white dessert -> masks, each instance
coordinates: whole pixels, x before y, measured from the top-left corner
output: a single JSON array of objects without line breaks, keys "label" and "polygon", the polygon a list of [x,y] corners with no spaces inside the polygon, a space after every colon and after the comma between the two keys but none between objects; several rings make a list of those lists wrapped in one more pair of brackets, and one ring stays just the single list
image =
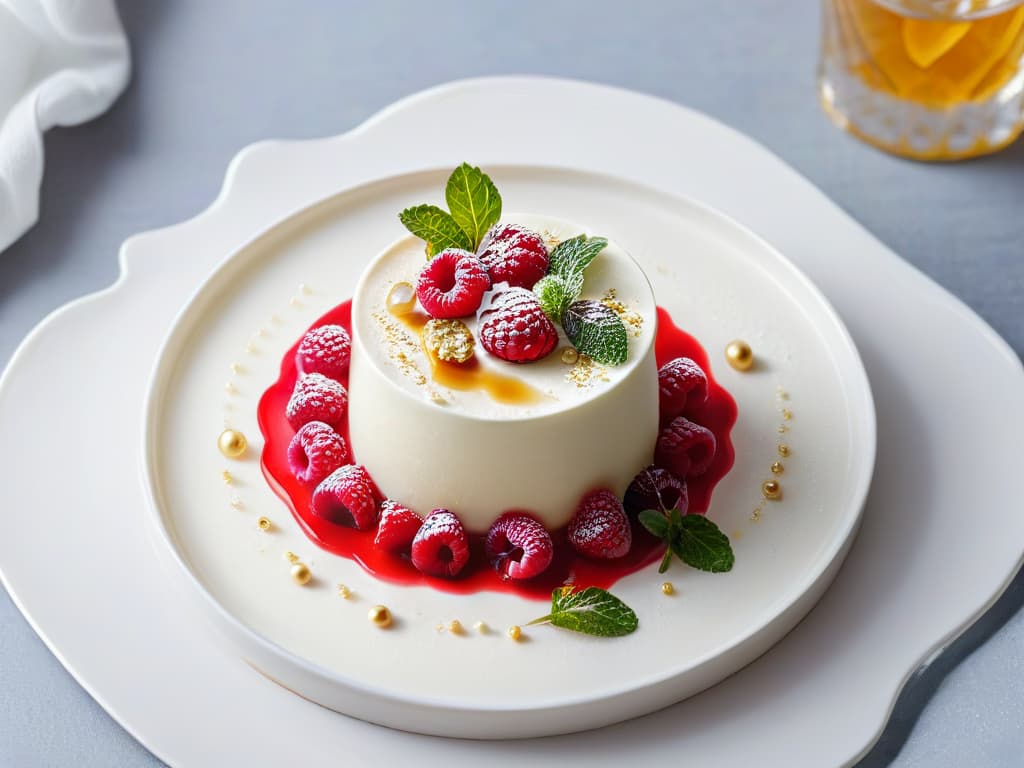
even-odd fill
[{"label": "white dessert", "polygon": [[[489,355],[479,343],[476,317],[462,319],[477,339],[475,354],[481,374],[507,376],[526,386],[533,396],[526,401],[500,402],[483,389],[455,389],[434,378],[431,361],[416,333],[388,310],[387,295],[398,282],[414,283],[425,262],[423,242],[411,236],[402,238],[378,256],[365,271],[353,297],[352,352],[349,381],[349,425],[352,450],[357,461],[365,466],[382,492],[424,515],[441,506],[456,513],[468,531],[483,533],[500,514],[513,509],[529,512],[551,530],[567,525],[585,493],[606,487],[621,497],[638,471],[651,462],[658,429],[657,369],[654,354],[656,307],[651,287],[643,272],[627,253],[611,241],[587,270],[582,299],[601,299],[612,291],[620,309],[627,310],[628,352],[626,363],[612,367],[564,363],[561,352],[572,347],[561,330],[559,347],[540,362],[513,364]],[[553,242],[587,232],[584,228],[547,217],[509,214],[502,221],[522,224]]]}]

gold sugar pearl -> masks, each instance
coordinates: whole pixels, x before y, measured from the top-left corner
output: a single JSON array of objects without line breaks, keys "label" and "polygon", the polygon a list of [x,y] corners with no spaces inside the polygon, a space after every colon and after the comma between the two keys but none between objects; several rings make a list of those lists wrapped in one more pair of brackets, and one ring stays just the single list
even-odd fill
[{"label": "gold sugar pearl", "polygon": [[385,300],[386,307],[391,314],[398,315],[406,314],[410,312],[414,309],[416,301],[416,294],[415,289],[412,284],[402,281],[394,284],[389,291]]},{"label": "gold sugar pearl", "polygon": [[782,488],[778,481],[772,480],[767,480],[762,485],[762,492],[765,498],[771,500],[779,500],[782,496]]},{"label": "gold sugar pearl", "polygon": [[246,452],[247,446],[247,440],[243,433],[237,430],[231,429],[226,429],[220,435],[218,439],[218,446],[220,451],[225,457],[232,458],[239,458]]},{"label": "gold sugar pearl", "polygon": [[223,482],[227,485],[231,485],[233,480],[232,476],[228,470],[223,470],[222,474],[222,478]]},{"label": "gold sugar pearl", "polygon": [[790,449],[788,445],[780,443],[777,447],[778,454],[782,457],[788,457],[790,454]]},{"label": "gold sugar pearl", "polygon": [[352,594],[350,588],[343,584],[338,584],[337,589],[338,594],[341,598],[346,600],[350,598]]},{"label": "gold sugar pearl", "polygon": [[784,466],[781,462],[775,461],[771,466],[771,472],[776,475],[784,473]]},{"label": "gold sugar pearl", "polygon": [[793,413],[788,409],[784,408],[780,410],[784,420],[791,420],[793,417]]},{"label": "gold sugar pearl", "polygon": [[666,595],[673,595],[675,592],[674,585],[670,582],[662,582],[661,589],[662,593]]},{"label": "gold sugar pearl", "polygon": [[368,620],[379,628],[386,628],[392,625],[392,617],[391,613],[387,607],[383,605],[375,605],[368,611]]},{"label": "gold sugar pearl", "polygon": [[518,641],[522,636],[522,632],[521,627],[517,625],[514,625],[509,628],[507,633],[509,638],[514,641]]},{"label": "gold sugar pearl", "polygon": [[449,623],[448,628],[449,632],[453,634],[460,635],[463,633],[464,629],[462,624],[458,619],[454,619]]},{"label": "gold sugar pearl", "polygon": [[292,580],[297,584],[301,586],[308,584],[312,578],[312,574],[309,568],[305,563],[297,562],[292,567],[290,572]]},{"label": "gold sugar pearl", "polygon": [[730,366],[739,371],[746,371],[750,369],[754,362],[754,357],[753,352],[749,344],[741,340],[733,340],[725,347],[725,356]]},{"label": "gold sugar pearl", "polygon": [[485,622],[481,621],[477,621],[474,625],[474,629],[481,634],[488,634],[489,630],[488,626]]},{"label": "gold sugar pearl", "polygon": [[260,517],[257,521],[257,526],[260,530],[265,532],[270,530],[272,527],[272,523],[268,518],[264,517]]},{"label": "gold sugar pearl", "polygon": [[578,361],[579,357],[578,350],[572,347],[566,347],[561,353],[560,359],[564,364],[573,365]]}]

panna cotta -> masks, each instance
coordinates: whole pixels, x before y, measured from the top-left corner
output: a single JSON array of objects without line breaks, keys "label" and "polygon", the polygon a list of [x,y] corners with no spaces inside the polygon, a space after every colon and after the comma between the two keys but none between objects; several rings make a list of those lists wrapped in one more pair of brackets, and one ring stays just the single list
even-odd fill
[{"label": "panna cotta", "polygon": [[[503,284],[492,286],[477,314],[460,319],[478,345],[470,365],[443,362],[428,350],[422,337],[429,317],[415,302],[413,284],[426,263],[422,241],[409,235],[393,244],[372,260],[356,289],[352,304],[352,345],[348,387],[348,425],[353,459],[366,468],[383,496],[397,499],[423,515],[438,507],[453,510],[469,532],[484,533],[501,514],[514,510],[528,513],[551,531],[567,526],[587,492],[606,488],[621,498],[639,471],[651,464],[659,430],[658,372],[654,347],[658,314],[651,286],[640,268],[622,248],[610,241],[588,267],[580,298],[604,302],[618,310],[627,330],[627,354],[622,365],[602,365],[579,355],[560,326],[555,350],[530,364],[510,362],[484,352],[479,343],[489,297],[502,292]],[[568,222],[535,215],[507,214],[501,219],[541,234],[550,247],[588,230]]]}]

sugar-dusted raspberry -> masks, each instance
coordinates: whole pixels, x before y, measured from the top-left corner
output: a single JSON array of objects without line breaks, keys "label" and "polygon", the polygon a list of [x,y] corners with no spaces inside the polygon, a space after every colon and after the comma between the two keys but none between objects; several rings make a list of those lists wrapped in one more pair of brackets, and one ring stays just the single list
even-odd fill
[{"label": "sugar-dusted raspberry", "polygon": [[286,408],[286,417],[293,429],[298,430],[304,425],[313,421],[319,421],[336,428],[342,423],[346,412],[347,400],[347,392],[343,385],[319,373],[300,375]]},{"label": "sugar-dusted raspberry", "polygon": [[497,571],[503,578],[516,579],[528,579],[540,574],[550,565],[554,550],[551,536],[542,524],[528,515],[516,512],[510,512],[504,514],[494,522],[485,537],[485,549],[487,556]]},{"label": "sugar-dusted raspberry", "polygon": [[416,293],[420,303],[428,314],[435,318],[448,319],[472,315],[480,306],[483,295],[491,287],[491,280],[483,264],[476,255],[462,249],[448,248],[433,257],[420,272],[416,285]]},{"label": "sugar-dusted raspberry", "polygon": [[410,509],[393,500],[387,499],[381,504],[380,519],[379,525],[375,539],[375,546],[389,552],[399,552],[409,549],[416,535],[423,523],[422,518]]},{"label": "sugar-dusted raspberry", "polygon": [[685,481],[676,477],[667,470],[656,467],[652,465],[642,470],[632,481],[624,497],[624,507],[629,514],[636,514],[645,510],[668,511],[676,509],[684,516],[688,511],[688,489]]},{"label": "sugar-dusted raspberry", "polygon": [[494,295],[489,306],[480,312],[478,332],[482,346],[490,353],[504,360],[512,362],[531,362],[541,359],[552,351],[558,343],[558,331],[544,312],[536,296],[530,291],[523,288],[510,288]]},{"label": "sugar-dusted raspberry", "polygon": [[373,482],[363,466],[350,464],[338,468],[317,486],[312,497],[311,509],[314,514],[331,522],[354,527],[359,530],[370,530],[377,520],[376,494]]},{"label": "sugar-dusted raspberry", "polygon": [[499,223],[492,227],[483,238],[478,249],[478,255],[490,274],[493,283],[507,282],[512,286],[530,289],[546,274],[549,263],[549,252],[543,238],[537,233],[517,224],[505,224]]},{"label": "sugar-dusted raspberry", "polygon": [[656,466],[666,469],[679,478],[685,478],[699,475],[706,471],[714,459],[717,446],[714,434],[706,428],[681,416],[672,420],[660,433],[656,444],[654,462]]},{"label": "sugar-dusted raspberry", "polygon": [[658,373],[659,391],[659,405],[660,417],[663,423],[690,412],[704,403],[708,395],[708,383],[706,374],[695,361],[686,357],[679,357],[670,361],[660,368]]},{"label": "sugar-dusted raspberry", "polygon": [[423,573],[436,576],[451,577],[457,576],[469,560],[469,545],[467,536],[460,520],[452,513],[445,509],[436,509],[428,516],[414,538],[411,549],[412,563]]},{"label": "sugar-dusted raspberry", "polygon": [[308,485],[315,485],[337,469],[348,462],[348,451],[344,439],[328,424],[318,421],[313,421],[302,426],[292,439],[288,447],[287,456],[290,469],[297,480]]},{"label": "sugar-dusted raspberry", "polygon": [[568,537],[571,544],[581,555],[596,559],[613,559],[621,557],[628,553],[631,546],[631,528],[622,503],[614,493],[608,490],[597,490],[586,495],[581,501],[568,527]]},{"label": "sugar-dusted raspberry", "polygon": [[342,326],[331,324],[310,329],[302,338],[296,353],[296,363],[300,373],[318,373],[333,379],[340,380],[347,372],[351,356],[351,340],[348,332]]}]

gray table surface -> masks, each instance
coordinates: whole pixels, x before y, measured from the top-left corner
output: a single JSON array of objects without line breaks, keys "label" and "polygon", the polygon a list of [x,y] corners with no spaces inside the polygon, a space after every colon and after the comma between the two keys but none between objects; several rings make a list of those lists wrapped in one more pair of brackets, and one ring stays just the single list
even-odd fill
[{"label": "gray table surface", "polygon": [[[115,280],[117,247],[134,232],[175,223],[198,213],[215,197],[230,158],[250,141],[318,137],[344,132],[401,96],[451,79],[490,74],[550,74],[604,82],[652,93],[705,112],[759,140],[802,173],[901,255],[970,305],[1021,353],[1024,348],[1024,141],[993,157],[956,165],[919,165],[880,154],[835,129],[819,111],[814,83],[820,13],[814,0],[644,2],[541,0],[500,4],[435,0],[431,3],[205,0],[124,0],[121,9],[135,59],[132,85],[110,112],[90,124],[48,133],[40,223],[0,257],[0,365],[5,364],[24,335],[52,309]],[[882,740],[863,762],[864,766],[1019,766],[1024,756],[1024,578],[1020,576],[999,603],[940,659],[908,683]],[[0,766],[74,765],[93,766],[161,764],[113,721],[71,678],[27,625],[5,593],[0,592]]]}]

